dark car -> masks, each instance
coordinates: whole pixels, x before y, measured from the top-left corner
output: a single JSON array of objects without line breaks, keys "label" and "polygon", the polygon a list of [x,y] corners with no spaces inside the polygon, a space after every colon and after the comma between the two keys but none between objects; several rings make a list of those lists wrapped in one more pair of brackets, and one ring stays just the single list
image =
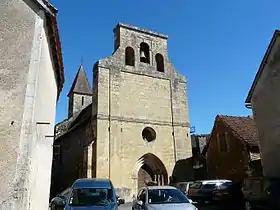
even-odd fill
[{"label": "dark car", "polygon": [[[99,179],[79,179],[75,181],[71,188],[69,196],[65,199],[60,201],[56,207],[57,209],[61,208],[65,210],[91,210],[95,209],[110,210],[118,210],[118,204],[115,189],[113,185],[110,180],[106,179]],[[59,198],[56,199],[59,200]]]},{"label": "dark car", "polygon": [[185,194],[188,195],[188,191],[189,187],[193,182],[179,182],[173,185],[173,186],[180,190]]},{"label": "dark car", "polygon": [[188,193],[188,197],[194,201],[200,203],[208,201],[213,201],[213,193],[218,189],[220,185],[225,183],[232,182],[229,180],[204,180],[200,181],[196,181],[192,183],[189,187]]},{"label": "dark car", "polygon": [[242,185],[241,183],[227,182],[225,182],[218,186],[217,187],[215,191],[214,189],[212,200],[222,202],[239,202],[240,204],[244,203],[244,200],[242,190],[241,192]]}]

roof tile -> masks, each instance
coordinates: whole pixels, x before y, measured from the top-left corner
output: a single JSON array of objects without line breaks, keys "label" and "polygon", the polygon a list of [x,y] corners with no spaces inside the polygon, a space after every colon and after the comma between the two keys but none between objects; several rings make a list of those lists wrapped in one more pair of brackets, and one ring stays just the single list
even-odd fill
[{"label": "roof tile", "polygon": [[251,146],[258,146],[259,140],[258,132],[254,119],[250,116],[245,117],[243,116],[232,116],[222,115],[218,115],[218,119],[219,118],[227,125],[231,128],[234,133],[246,142]]}]

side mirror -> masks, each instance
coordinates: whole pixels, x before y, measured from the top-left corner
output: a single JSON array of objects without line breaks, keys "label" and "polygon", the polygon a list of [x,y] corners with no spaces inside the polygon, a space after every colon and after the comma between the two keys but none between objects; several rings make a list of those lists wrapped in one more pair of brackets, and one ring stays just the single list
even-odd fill
[{"label": "side mirror", "polygon": [[143,201],[142,200],[138,200],[137,203],[137,205],[142,206],[143,206]]},{"label": "side mirror", "polygon": [[189,199],[189,201],[192,205],[193,201],[193,200]]},{"label": "side mirror", "polygon": [[120,205],[123,204],[125,204],[125,200],[120,198],[119,197],[118,201]]}]

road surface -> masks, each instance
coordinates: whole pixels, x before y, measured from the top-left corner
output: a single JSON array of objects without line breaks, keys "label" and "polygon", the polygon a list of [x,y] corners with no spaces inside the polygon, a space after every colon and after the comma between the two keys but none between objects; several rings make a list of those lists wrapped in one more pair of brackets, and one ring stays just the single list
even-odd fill
[{"label": "road surface", "polygon": [[[224,207],[219,207],[215,205],[211,204],[205,204],[203,205],[196,205],[199,210],[242,210],[242,208],[236,206],[230,205],[230,206],[228,205]],[[127,203],[119,206],[119,210],[131,210],[131,203]]]}]

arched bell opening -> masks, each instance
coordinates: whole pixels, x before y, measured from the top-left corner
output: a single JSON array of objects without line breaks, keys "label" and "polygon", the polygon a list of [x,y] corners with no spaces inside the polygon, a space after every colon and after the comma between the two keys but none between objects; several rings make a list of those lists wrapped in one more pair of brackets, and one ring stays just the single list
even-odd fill
[{"label": "arched bell opening", "polygon": [[140,62],[146,63],[150,64],[150,52],[149,45],[147,43],[143,42],[140,45]]}]

